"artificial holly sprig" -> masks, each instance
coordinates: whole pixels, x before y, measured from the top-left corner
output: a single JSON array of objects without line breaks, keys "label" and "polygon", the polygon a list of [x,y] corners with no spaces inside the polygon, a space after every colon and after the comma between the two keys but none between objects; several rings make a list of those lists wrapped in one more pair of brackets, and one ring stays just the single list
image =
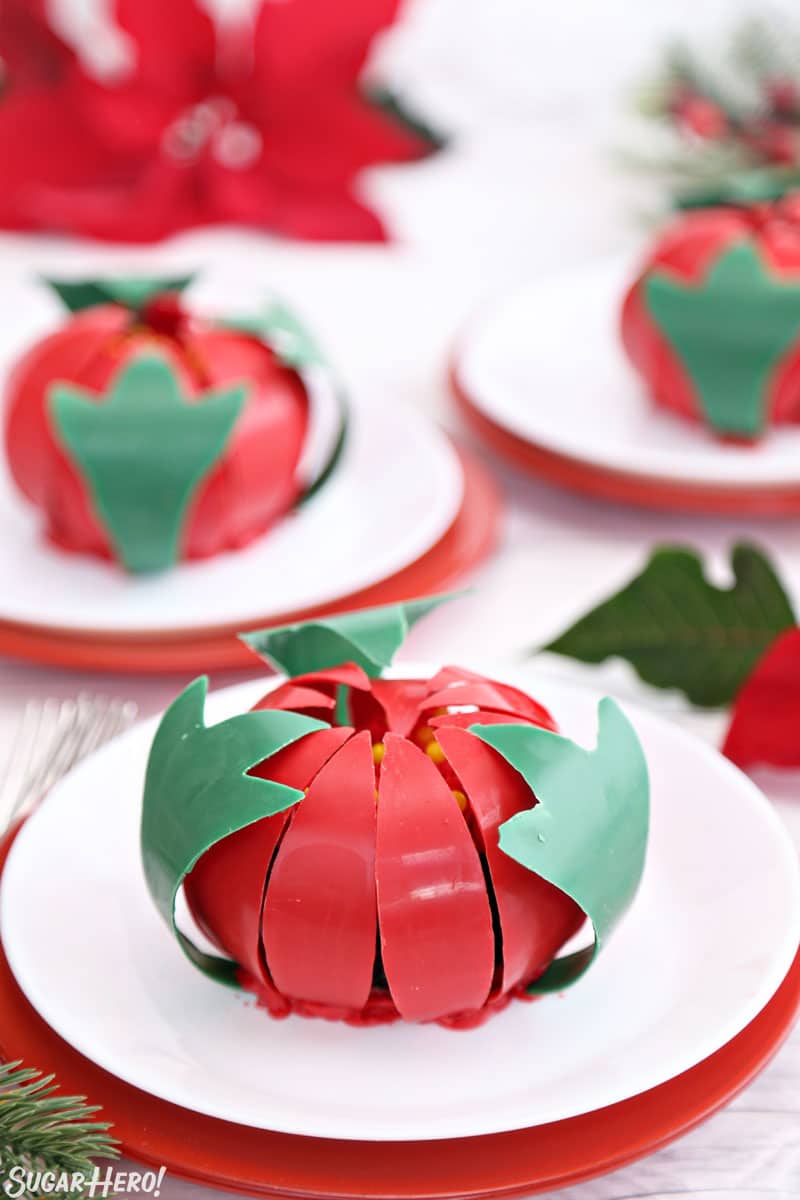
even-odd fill
[{"label": "artificial holly sprig", "polygon": [[685,43],[672,44],[667,50],[658,76],[640,92],[638,110],[643,117],[658,121],[670,138],[653,153],[626,155],[630,164],[661,174],[677,207],[694,207],[725,203],[747,203],[777,198],[800,185],[800,73],[797,68],[798,34],[778,21],[752,20],[735,32],[724,52],[715,61],[705,61]]},{"label": "artificial holly sprig", "polygon": [[[55,1174],[82,1175],[90,1179],[96,1158],[118,1158],[119,1147],[109,1132],[111,1124],[95,1120],[99,1107],[87,1104],[84,1097],[61,1095],[52,1075],[42,1075],[39,1071],[24,1067],[17,1061],[0,1065],[0,1160],[4,1177],[15,1167],[28,1171],[47,1170]],[[26,1200],[34,1195],[27,1190],[20,1195]]]},{"label": "artificial holly sprig", "polygon": [[800,632],[795,612],[784,587],[768,558],[754,545],[737,544],[732,553],[733,584],[719,588],[707,580],[701,558],[691,548],[672,546],[657,548],[642,571],[622,589],[598,605],[542,649],[593,664],[617,657],[629,662],[645,682],[659,688],[680,690],[696,707],[733,706],[732,719],[722,750],[741,766],[765,764],[789,767],[800,766]]}]

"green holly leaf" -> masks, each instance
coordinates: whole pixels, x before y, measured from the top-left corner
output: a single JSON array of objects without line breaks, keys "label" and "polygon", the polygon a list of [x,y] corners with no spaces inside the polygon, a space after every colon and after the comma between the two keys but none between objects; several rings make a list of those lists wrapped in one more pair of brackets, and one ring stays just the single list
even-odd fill
[{"label": "green holly leaf", "polygon": [[655,550],[644,570],[624,588],[584,616],[544,649],[589,663],[600,663],[613,656],[628,660],[644,681],[656,687],[680,689],[694,705],[713,707],[730,703],[778,634],[797,625],[792,606],[768,559],[752,545],[738,544],[732,552],[733,586],[719,589],[705,579],[701,558],[688,548],[666,547]]},{"label": "green holly leaf", "polygon": [[46,283],[58,296],[71,313],[101,304],[115,303],[136,312],[153,297],[165,293],[182,291],[192,283],[195,275],[174,276],[90,279],[84,280],[65,280],[45,279]]},{"label": "green holly leaf", "polygon": [[121,562],[132,572],[160,571],[178,560],[184,519],[200,482],[221,457],[246,398],[245,387],[205,393],[191,401],[183,397],[177,377],[165,359],[150,355],[136,358],[115,376],[109,393],[99,398],[68,385],[54,385],[49,394],[50,414],[60,441],[87,483],[97,515],[102,522]]},{"label": "green holly leaf", "polygon": [[470,726],[470,731],[493,748],[522,776],[539,801],[532,809],[518,813],[499,827],[499,846],[507,855],[569,895],[591,920],[595,936],[592,945],[555,960],[544,974],[528,988],[532,994],[560,990],[576,981],[587,970],[634,899],[643,873],[649,829],[649,780],[645,757],[633,727],[615,702],[607,697],[598,706],[598,745],[590,752],[552,731],[525,725]]},{"label": "green holly leaf", "polygon": [[665,269],[655,271],[645,280],[644,291],[647,308],[690,376],[709,424],[719,433],[753,438],[763,431],[768,413],[768,393],[772,377],[785,353],[800,334],[800,285],[785,282],[771,272],[751,242],[741,241],[722,254],[700,284],[684,282]]},{"label": "green holly leaf", "polygon": [[360,666],[369,677],[378,677],[391,661],[413,625],[430,611],[454,597],[455,593],[450,593],[295,623],[240,635],[241,639],[257,653],[290,677],[336,667],[352,661]]},{"label": "green holly leaf", "polygon": [[303,797],[303,791],[246,774],[256,765],[312,731],[327,728],[326,723],[293,713],[275,710],[251,711],[211,726],[205,724],[204,711],[208,680],[202,676],[189,685],[164,714],[154,739],[147,764],[141,827],[141,856],[148,889],[163,919],[173,930],[189,960],[220,982],[235,983],[236,963],[203,953],[178,929],[175,920],[176,897],[183,880],[204,852],[227,836],[255,822],[291,807]]}]

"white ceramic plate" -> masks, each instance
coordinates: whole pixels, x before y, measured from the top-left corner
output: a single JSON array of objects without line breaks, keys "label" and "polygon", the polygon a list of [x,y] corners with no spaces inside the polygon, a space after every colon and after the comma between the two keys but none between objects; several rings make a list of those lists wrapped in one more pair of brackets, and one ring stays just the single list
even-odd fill
[{"label": "white ceramic plate", "polygon": [[462,341],[457,356],[458,378],[471,403],[492,421],[535,446],[599,467],[650,479],[753,488],[800,484],[800,427],[773,429],[759,445],[749,447],[720,442],[701,426],[656,408],[647,395],[644,384],[625,358],[619,335],[619,312],[625,290],[634,276],[634,263],[605,262],[531,284],[476,317]]},{"label": "white ceramic plate", "polygon": [[[718,1049],[747,1025],[770,999],[790,967],[800,936],[800,888],[795,850],[774,812],[754,784],[711,749],[657,717],[630,710],[646,751],[653,780],[652,836],[645,875],[636,903],[591,971],[570,992],[531,1004],[515,1003],[477,1030],[456,1032],[431,1025],[361,1028],[297,1017],[275,1022],[249,998],[208,980],[188,963],[154,909],[144,883],[138,852],[138,828],[144,765],[155,722],[147,722],[89,758],[61,783],[20,832],[5,869],[0,896],[0,924],[5,951],[21,989],[47,1022],[80,1052],[129,1083],[167,1100],[225,1120],[284,1132],[338,1138],[401,1140],[477,1135],[558,1120],[608,1105],[666,1081]],[[596,695],[536,678],[530,670],[504,674],[548,703],[568,734],[590,745],[596,737]],[[207,705],[211,721],[249,707],[265,688],[252,682],[214,694]]]},{"label": "white ceramic plate", "polygon": [[83,633],[147,634],[160,631],[181,632],[200,628],[248,626],[259,620],[324,604],[372,585],[417,560],[441,538],[458,515],[463,493],[462,471],[456,455],[445,435],[410,409],[377,407],[353,412],[350,437],[338,470],[314,498],[247,548],[202,561],[182,564],[161,576],[132,578],[102,560],[64,552],[50,545],[41,534],[41,516],[15,491],[4,464],[0,468],[0,620]]}]

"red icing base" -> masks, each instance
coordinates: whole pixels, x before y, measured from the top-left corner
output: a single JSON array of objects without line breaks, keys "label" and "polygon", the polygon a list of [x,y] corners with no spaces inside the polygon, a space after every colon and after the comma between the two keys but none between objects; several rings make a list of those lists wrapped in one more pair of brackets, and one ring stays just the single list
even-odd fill
[{"label": "red icing base", "polygon": [[[329,1005],[296,1000],[277,994],[247,972],[241,971],[237,977],[241,988],[255,996],[259,1007],[265,1008],[274,1019],[285,1019],[291,1015],[341,1022],[358,1027],[392,1024],[403,1019],[394,1004],[388,991],[375,988],[371,991],[367,1004],[360,1010],[333,1007]],[[491,1017],[507,1008],[511,1001],[517,999],[530,1003],[541,997],[529,994],[521,985],[510,991],[490,997],[480,1009],[438,1018],[426,1023],[434,1023],[449,1029],[466,1030],[480,1027]]]}]

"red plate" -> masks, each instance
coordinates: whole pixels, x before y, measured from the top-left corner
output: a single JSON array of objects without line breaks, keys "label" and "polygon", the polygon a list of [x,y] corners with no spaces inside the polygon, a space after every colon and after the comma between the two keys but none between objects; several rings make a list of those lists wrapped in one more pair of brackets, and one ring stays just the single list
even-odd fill
[{"label": "red plate", "polygon": [[[474,1200],[480,1197],[522,1196],[580,1182],[628,1164],[679,1137],[726,1103],[764,1067],[788,1035],[800,1007],[800,952],[779,991],[756,1019],[725,1047],[681,1076],[627,1101],[569,1120],[503,1134],[423,1142],[371,1142],[318,1139],[267,1132],[210,1118],[168,1103],[132,1087],[82,1057],[54,1033],[25,1000],[0,949],[0,1042],[4,1056],[55,1074],[65,1093],[86,1095],[102,1107],[127,1155],[150,1166],[165,1165],[170,1173],[210,1185],[262,1196],[347,1200]],[[13,835],[0,846],[0,871],[5,862]],[[469,1034],[452,1033],[463,1038],[467,1050]]]},{"label": "red plate", "polygon": [[[146,636],[124,635],[77,635],[66,630],[48,629],[0,621],[0,654],[58,667],[118,672],[152,673],[240,668],[253,669],[254,657],[235,637],[242,627],[218,627],[189,633],[167,632]],[[464,474],[464,494],[461,509],[449,530],[425,555],[396,574],[364,590],[339,599],[327,605],[248,623],[251,629],[378,604],[391,603],[444,590],[485,558],[494,546],[501,513],[501,500],[487,471],[469,452],[458,451]]]},{"label": "red plate", "polygon": [[450,371],[451,388],[463,417],[480,439],[506,461],[547,482],[581,493],[624,504],[674,512],[686,512],[709,515],[794,516],[800,514],[800,486],[762,486],[746,489],[729,486],[723,487],[688,481],[678,482],[607,469],[561,454],[519,437],[485,415],[466,390],[455,362]]}]

